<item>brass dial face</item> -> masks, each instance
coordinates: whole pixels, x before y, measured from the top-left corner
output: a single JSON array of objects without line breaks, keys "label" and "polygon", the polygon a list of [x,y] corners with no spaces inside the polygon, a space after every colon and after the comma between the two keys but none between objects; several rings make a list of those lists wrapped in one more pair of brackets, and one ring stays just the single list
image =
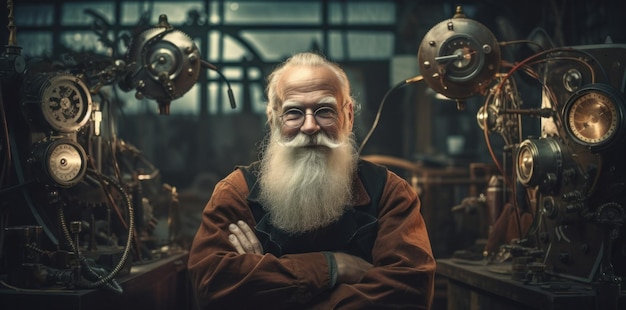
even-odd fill
[{"label": "brass dial face", "polygon": [[616,137],[621,135],[621,129],[624,124],[623,116],[624,103],[617,94],[604,87],[597,88],[586,88],[574,94],[565,107],[565,121],[566,129],[575,142],[591,148],[599,149],[609,146]]},{"label": "brass dial face", "polygon": [[40,107],[44,119],[53,130],[61,132],[67,132],[76,131],[88,121],[91,111],[91,97],[87,86],[78,78],[68,74],[59,74],[48,78],[44,76],[38,80]]},{"label": "brass dial face", "polygon": [[590,92],[580,97],[573,105],[569,115],[568,122],[575,137],[584,142],[592,144],[601,142],[606,140],[615,132],[617,125],[616,108],[606,95],[595,92]]},{"label": "brass dial face", "polygon": [[65,187],[76,184],[84,175],[86,168],[86,157],[84,151],[80,145],[72,141],[65,141],[57,140],[49,145],[46,149],[43,163],[46,173],[53,182],[57,185]]},{"label": "brass dial face", "polygon": [[452,99],[464,99],[484,92],[500,68],[501,55],[498,43],[495,37],[488,28],[476,21],[460,16],[455,16],[454,18],[442,21],[429,30],[422,40],[418,50],[418,65],[425,82],[436,92]]}]

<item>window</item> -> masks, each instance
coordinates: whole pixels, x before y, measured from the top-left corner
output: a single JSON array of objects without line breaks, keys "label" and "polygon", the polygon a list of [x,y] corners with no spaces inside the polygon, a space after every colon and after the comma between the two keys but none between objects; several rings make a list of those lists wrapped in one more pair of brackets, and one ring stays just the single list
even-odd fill
[{"label": "window", "polygon": [[[239,108],[234,110],[230,109],[225,90],[227,85],[216,72],[206,71],[206,79],[199,78],[198,85],[171,105],[170,113],[199,113],[204,110],[210,114],[237,113],[249,109],[255,113],[264,114],[263,90],[264,70],[273,66],[295,52],[314,50],[322,51],[334,61],[349,63],[353,61],[385,61],[393,58],[394,46],[395,3],[387,1],[264,1],[97,1],[93,2],[55,1],[41,5],[27,0],[16,3],[15,13],[19,42],[26,57],[54,57],[68,49],[102,55],[122,57],[127,49],[128,39],[142,27],[157,26],[160,14],[165,14],[171,25],[193,37],[201,53],[201,57],[218,66],[231,85]],[[127,113],[140,113],[142,109],[130,109]],[[106,42],[117,42],[116,46],[108,46]],[[133,100],[132,96],[124,96],[124,100]],[[140,106],[128,103],[127,107]]]}]

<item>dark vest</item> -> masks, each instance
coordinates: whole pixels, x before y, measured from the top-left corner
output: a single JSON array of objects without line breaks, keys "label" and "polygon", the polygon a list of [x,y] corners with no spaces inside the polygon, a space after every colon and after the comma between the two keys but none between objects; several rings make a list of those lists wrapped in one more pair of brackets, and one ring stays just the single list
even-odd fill
[{"label": "dark vest", "polygon": [[326,227],[314,231],[296,235],[287,233],[275,227],[270,223],[268,214],[259,201],[259,187],[257,183],[257,178],[261,162],[255,162],[248,166],[239,166],[244,175],[250,192],[248,198],[249,206],[256,220],[255,232],[262,246],[265,253],[270,253],[278,257],[287,254],[326,251],[338,251],[358,256],[370,262],[372,261],[371,251],[377,234],[379,202],[387,179],[387,168],[360,159],[357,173],[371,199],[371,204],[364,206],[358,206],[349,210],[337,221]]}]

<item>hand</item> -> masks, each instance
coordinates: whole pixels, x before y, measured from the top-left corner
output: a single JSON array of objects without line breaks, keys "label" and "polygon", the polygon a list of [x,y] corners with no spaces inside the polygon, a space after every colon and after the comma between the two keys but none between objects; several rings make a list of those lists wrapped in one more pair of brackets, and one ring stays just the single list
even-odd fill
[{"label": "hand", "polygon": [[239,220],[237,224],[231,223],[229,226],[229,230],[231,233],[229,236],[229,241],[236,249],[239,254],[257,254],[264,255],[263,251],[259,241],[255,234],[249,226],[243,221]]},{"label": "hand", "polygon": [[342,283],[346,283],[350,284],[355,283],[360,281],[367,270],[373,268],[373,265],[359,257],[339,252],[335,252],[334,254],[337,266],[337,284]]}]

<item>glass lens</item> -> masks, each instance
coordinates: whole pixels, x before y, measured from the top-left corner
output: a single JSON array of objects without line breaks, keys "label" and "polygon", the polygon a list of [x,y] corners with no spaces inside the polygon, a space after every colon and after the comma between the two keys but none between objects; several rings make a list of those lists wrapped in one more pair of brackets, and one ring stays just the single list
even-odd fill
[{"label": "glass lens", "polygon": [[[281,116],[281,118],[286,127],[295,128],[302,126],[304,122],[306,114],[300,109],[293,108],[284,112]],[[330,107],[322,107],[315,110],[313,114],[317,123],[321,126],[330,126],[334,124],[337,118],[337,114],[336,110]]]},{"label": "glass lens", "polygon": [[284,123],[287,127],[289,127],[293,128],[301,126],[304,120],[304,114],[301,110],[297,109],[290,109],[286,111],[281,116],[281,117]]},{"label": "glass lens", "polygon": [[321,107],[314,112],[314,115],[317,122],[320,126],[329,126],[333,124],[337,118],[337,113],[333,108],[327,107]]}]

